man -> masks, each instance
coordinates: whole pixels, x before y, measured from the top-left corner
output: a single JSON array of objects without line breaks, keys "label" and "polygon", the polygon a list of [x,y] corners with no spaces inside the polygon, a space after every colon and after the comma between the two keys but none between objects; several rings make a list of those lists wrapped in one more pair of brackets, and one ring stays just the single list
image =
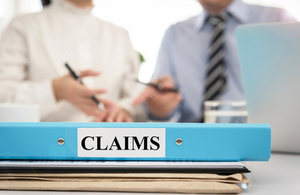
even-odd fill
[{"label": "man", "polygon": [[[100,20],[92,16],[93,0],[52,0],[49,6],[45,7],[42,12],[28,15],[19,16],[14,19],[3,34],[0,43],[0,102],[28,104],[38,104],[40,108],[40,121],[68,121],[85,122],[89,121],[106,122],[126,122],[144,120],[141,108],[134,107],[132,103],[138,92],[137,85],[132,82],[137,76],[139,64],[138,54],[133,50],[128,33],[124,30],[109,23]],[[72,78],[65,66],[66,62],[79,73],[83,80],[85,87]],[[90,97],[102,94],[99,100],[104,103],[106,110],[102,111]]]},{"label": "man", "polygon": [[204,9],[202,14],[171,26],[166,32],[162,42],[156,68],[153,77],[154,82],[162,84],[167,88],[179,87],[182,93],[160,92],[149,87],[135,100],[136,106],[145,100],[149,111],[150,117],[155,120],[166,120],[172,118],[180,122],[203,122],[203,102],[209,100],[234,101],[239,101],[244,100],[243,90],[237,52],[237,47],[235,37],[235,30],[237,26],[242,24],[295,21],[295,19],[282,9],[245,4],[240,0],[198,0]]}]

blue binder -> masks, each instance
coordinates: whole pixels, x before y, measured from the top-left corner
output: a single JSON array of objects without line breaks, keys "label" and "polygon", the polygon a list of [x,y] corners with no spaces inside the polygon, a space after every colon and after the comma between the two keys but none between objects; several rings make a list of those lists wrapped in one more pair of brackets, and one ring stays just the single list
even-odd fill
[{"label": "blue binder", "polygon": [[161,123],[0,123],[0,159],[39,160],[129,160],[174,161],[269,161],[271,150],[271,127],[267,124],[217,124]]}]

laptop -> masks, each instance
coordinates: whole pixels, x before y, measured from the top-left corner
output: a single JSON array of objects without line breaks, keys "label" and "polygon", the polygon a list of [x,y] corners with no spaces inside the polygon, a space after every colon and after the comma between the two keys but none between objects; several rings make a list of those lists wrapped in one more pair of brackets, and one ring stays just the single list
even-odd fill
[{"label": "laptop", "polygon": [[272,139],[272,151],[277,152],[281,152],[300,153],[300,23],[273,23],[267,24],[246,25],[238,27],[236,31],[237,44],[245,95],[247,103],[247,107],[249,115],[248,123],[268,123],[271,125]]}]

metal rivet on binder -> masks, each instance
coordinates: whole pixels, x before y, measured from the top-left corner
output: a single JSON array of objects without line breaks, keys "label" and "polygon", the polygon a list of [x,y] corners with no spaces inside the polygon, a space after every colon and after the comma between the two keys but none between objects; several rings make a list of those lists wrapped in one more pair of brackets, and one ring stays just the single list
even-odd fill
[{"label": "metal rivet on binder", "polygon": [[63,145],[65,141],[64,140],[63,138],[59,138],[58,140],[58,144],[61,145]]},{"label": "metal rivet on binder", "polygon": [[181,145],[183,142],[181,138],[177,138],[179,139],[176,139],[176,143],[177,145]]}]

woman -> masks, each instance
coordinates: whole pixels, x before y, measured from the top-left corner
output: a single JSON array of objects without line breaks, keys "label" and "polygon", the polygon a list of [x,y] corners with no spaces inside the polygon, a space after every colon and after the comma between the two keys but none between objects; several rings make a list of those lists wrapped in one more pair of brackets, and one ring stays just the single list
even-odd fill
[{"label": "woman", "polygon": [[[124,30],[109,23],[100,20],[92,16],[93,0],[53,0],[42,12],[15,17],[1,37],[0,46],[0,101],[17,103],[36,104],[40,105],[40,121],[107,121],[128,122],[132,120],[144,120],[144,113],[140,107],[133,107],[132,102],[139,91],[133,81],[137,77],[139,62],[137,53],[133,50],[128,33]],[[81,73],[85,87],[69,75],[68,71],[64,65],[67,61],[73,69]],[[96,103],[89,97],[102,94],[100,100],[106,105],[106,110],[101,112]]]}]

